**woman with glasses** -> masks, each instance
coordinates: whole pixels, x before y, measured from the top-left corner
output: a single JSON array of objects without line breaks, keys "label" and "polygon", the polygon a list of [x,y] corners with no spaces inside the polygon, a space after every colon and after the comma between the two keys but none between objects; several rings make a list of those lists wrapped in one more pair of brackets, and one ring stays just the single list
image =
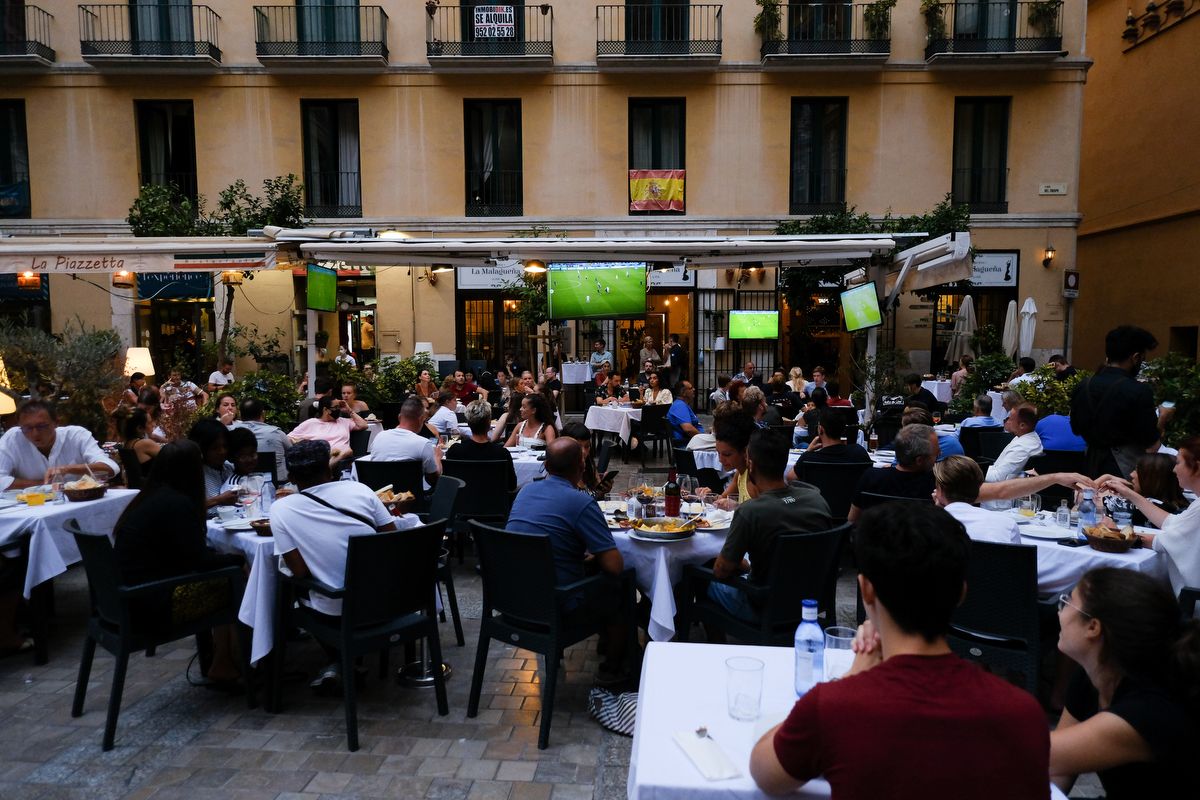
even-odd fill
[{"label": "woman with glasses", "polygon": [[1053,782],[1067,793],[1080,773],[1097,772],[1109,799],[1200,796],[1194,762],[1200,743],[1200,621],[1181,622],[1180,609],[1171,591],[1151,577],[1125,569],[1101,568],[1087,572],[1071,593],[1060,596],[1058,617],[1061,630],[1057,649],[1083,667],[1070,684],[1061,718],[1051,737],[1050,771]]}]

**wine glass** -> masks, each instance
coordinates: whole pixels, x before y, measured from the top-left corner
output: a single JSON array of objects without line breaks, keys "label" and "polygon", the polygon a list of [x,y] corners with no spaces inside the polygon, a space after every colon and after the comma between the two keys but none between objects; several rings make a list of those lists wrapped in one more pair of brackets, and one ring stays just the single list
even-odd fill
[{"label": "wine glass", "polygon": [[263,482],[260,475],[248,475],[239,480],[237,494],[237,504],[242,507],[242,516],[247,516],[250,509],[257,502],[261,495]]}]

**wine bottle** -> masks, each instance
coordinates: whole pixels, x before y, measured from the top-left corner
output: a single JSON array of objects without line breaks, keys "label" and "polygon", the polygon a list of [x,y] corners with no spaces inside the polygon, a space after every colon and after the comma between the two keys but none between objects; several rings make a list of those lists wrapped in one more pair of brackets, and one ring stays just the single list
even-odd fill
[{"label": "wine bottle", "polygon": [[665,511],[666,516],[671,517],[679,517],[681,508],[681,491],[679,483],[677,481],[677,472],[673,469],[669,471],[668,480],[664,487]]}]

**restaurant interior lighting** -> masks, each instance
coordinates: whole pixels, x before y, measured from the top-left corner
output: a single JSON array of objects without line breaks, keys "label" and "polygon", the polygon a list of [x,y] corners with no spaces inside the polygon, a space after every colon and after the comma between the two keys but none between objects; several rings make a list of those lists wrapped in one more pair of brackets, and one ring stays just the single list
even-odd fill
[{"label": "restaurant interior lighting", "polygon": [[0,391],[0,416],[15,413],[17,409],[16,400],[10,395]]},{"label": "restaurant interior lighting", "polygon": [[243,284],[243,276],[241,271],[235,270],[229,270],[221,272],[221,281],[223,285],[230,286],[235,286]]},{"label": "restaurant interior lighting", "polygon": [[18,289],[29,290],[39,290],[41,287],[41,280],[39,275],[31,271],[26,271],[17,275],[17,285]]},{"label": "restaurant interior lighting", "polygon": [[114,288],[133,288],[135,284],[135,279],[133,273],[125,270],[121,270],[113,273],[112,280],[112,284]]},{"label": "restaurant interior lighting", "polygon": [[129,347],[126,352],[126,360],[124,370],[124,375],[129,376],[136,372],[140,372],[148,376],[154,376],[156,372],[149,348],[143,347]]},{"label": "restaurant interior lighting", "polygon": [[1056,251],[1054,247],[1049,244],[1046,248],[1042,262],[1043,267],[1048,268],[1052,265],[1056,255]]},{"label": "restaurant interior lighting", "polygon": [[432,273],[436,274],[445,273],[453,272],[453,266],[445,263],[436,263],[432,265]]},{"label": "restaurant interior lighting", "polygon": [[546,264],[543,261],[535,259],[531,259],[524,262],[524,271],[528,273],[539,274],[547,272]]}]

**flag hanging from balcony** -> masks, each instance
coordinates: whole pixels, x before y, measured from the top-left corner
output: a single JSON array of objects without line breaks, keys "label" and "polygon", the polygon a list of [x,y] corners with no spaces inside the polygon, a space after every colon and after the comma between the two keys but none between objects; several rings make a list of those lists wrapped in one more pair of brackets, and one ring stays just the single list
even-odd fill
[{"label": "flag hanging from balcony", "polygon": [[664,169],[662,170],[629,170],[630,211],[684,211],[684,187],[685,169]]}]

